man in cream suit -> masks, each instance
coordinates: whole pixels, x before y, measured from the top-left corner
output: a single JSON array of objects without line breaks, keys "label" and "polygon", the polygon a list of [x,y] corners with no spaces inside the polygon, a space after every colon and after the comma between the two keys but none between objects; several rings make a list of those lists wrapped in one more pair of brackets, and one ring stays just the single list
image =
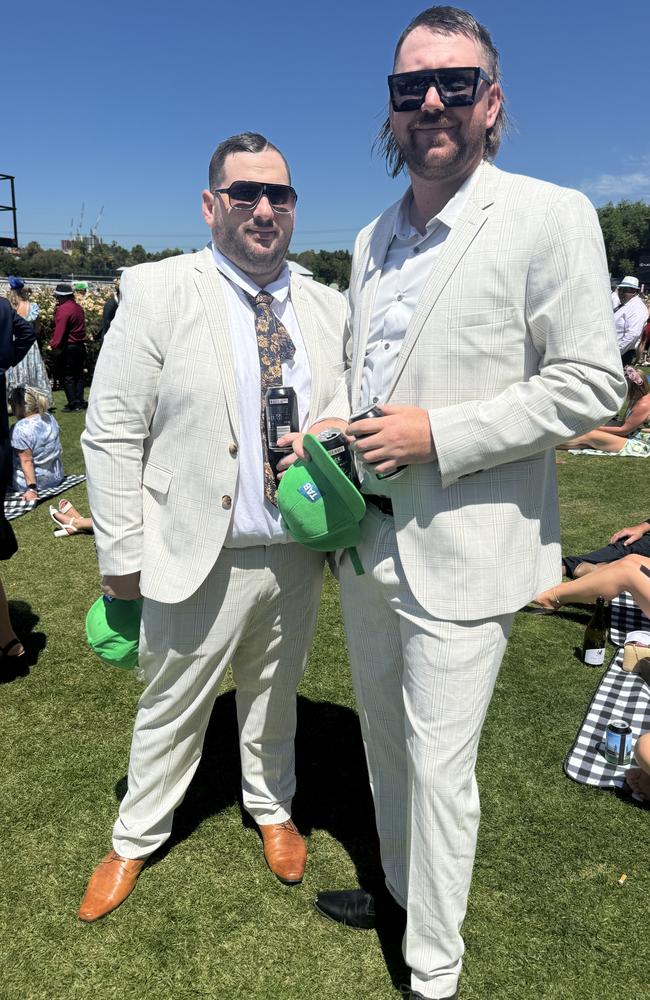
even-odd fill
[{"label": "man in cream suit", "polygon": [[[122,600],[144,595],[139,662],[148,683],[138,705],[129,765],[128,786],[113,832],[113,848],[90,879],[78,916],[89,923],[116,908],[131,891],[146,860],[170,835],[173,816],[200,761],[204,736],[223,675],[230,663],[236,683],[244,805],[260,827],[267,864],[282,882],[295,885],[303,878],[307,846],[292,821],[296,693],[315,626],[324,558],[291,542],[281,526],[261,423],[261,387],[269,374],[296,391],[302,428],[331,401],[343,379],[345,299],[325,286],[289,275],[285,257],[293,229],[296,196],[284,156],[260,134],[244,133],[222,142],[211,159],[208,190],[203,191],[203,215],[212,232],[212,243],[201,252],[132,268],[122,274],[120,307],[105,340],[94,377],[83,444],[96,542],[105,593]],[[290,445],[295,433],[278,442]]]},{"label": "man in cream suit", "polygon": [[[340,565],[341,594],[354,681],[372,786],[388,894],[385,899],[360,890],[319,894],[316,905],[320,912],[350,926],[368,928],[392,914],[405,923],[404,954],[412,973],[404,994],[412,998],[456,997],[464,943],[459,932],[466,910],[479,818],[479,801],[474,772],[479,738],[515,611],[560,576],[559,526],[553,447],[603,421],[618,410],[625,389],[613,329],[605,256],[595,211],[581,194],[525,177],[505,174],[492,165],[504,119],[497,53],[486,30],[466,11],[434,6],[411,22],[398,42],[390,84],[390,116],[381,134],[395,176],[405,164],[412,183],[406,195],[360,233],[355,247],[350,292],[352,327],[350,371],[352,411],[376,403],[386,415],[350,425],[357,452],[368,465],[362,486],[368,505],[359,552],[366,574],[357,578],[346,555]],[[408,469],[395,479],[379,478],[402,466]]]}]

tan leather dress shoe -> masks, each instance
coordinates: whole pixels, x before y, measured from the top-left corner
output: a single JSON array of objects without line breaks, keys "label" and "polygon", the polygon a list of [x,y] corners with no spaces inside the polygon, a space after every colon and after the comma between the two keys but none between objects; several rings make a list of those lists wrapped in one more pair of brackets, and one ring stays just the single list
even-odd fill
[{"label": "tan leather dress shoe", "polygon": [[304,840],[292,820],[290,819],[282,823],[258,825],[262,836],[266,862],[271,870],[281,882],[288,885],[299,884],[303,879],[307,856],[307,848]]},{"label": "tan leather dress shoe", "polygon": [[138,877],[147,859],[135,860],[123,858],[112,850],[98,865],[88,883],[78,914],[79,919],[85,922],[92,922],[104,916],[120,906],[134,888]]}]

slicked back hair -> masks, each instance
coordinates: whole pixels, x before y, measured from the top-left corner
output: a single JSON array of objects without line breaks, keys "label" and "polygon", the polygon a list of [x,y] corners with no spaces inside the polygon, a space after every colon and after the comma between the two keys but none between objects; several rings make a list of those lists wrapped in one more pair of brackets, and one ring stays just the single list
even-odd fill
[{"label": "slicked back hair", "polygon": [[269,150],[277,152],[282,158],[285,164],[290,183],[291,177],[289,166],[282,152],[262,135],[254,132],[244,132],[228,138],[219,144],[212,156],[209,167],[209,187],[211,191],[220,186],[223,178],[225,160],[230,154],[242,152],[259,153]]},{"label": "slicked back hair", "polygon": [[[493,82],[500,84],[500,67],[499,54],[486,28],[476,20],[472,14],[465,10],[448,6],[434,6],[425,10],[415,17],[403,31],[396,45],[393,63],[394,68],[405,39],[417,28],[422,27],[428,29],[432,34],[453,35],[462,35],[476,42],[482,48],[486,63],[486,69]],[[387,170],[390,176],[395,177],[406,167],[405,159],[396,142],[390,127],[390,121],[388,117],[384,120],[372,149],[377,148],[386,159]],[[502,138],[510,129],[509,117],[503,100],[494,125],[486,130],[484,152],[484,159],[491,160],[495,158]]]}]

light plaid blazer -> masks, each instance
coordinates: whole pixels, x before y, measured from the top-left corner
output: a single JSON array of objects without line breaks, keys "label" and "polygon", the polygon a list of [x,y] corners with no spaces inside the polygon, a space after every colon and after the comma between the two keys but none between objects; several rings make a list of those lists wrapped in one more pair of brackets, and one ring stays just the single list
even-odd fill
[{"label": "light plaid blazer", "polygon": [[[225,301],[210,248],[195,253],[135,267],[123,272],[120,306],[101,350],[93,380],[82,443],[88,476],[88,490],[100,568],[104,575],[125,575],[140,571],[142,594],[165,604],[183,601],[198,589],[219,556],[230,522],[238,475],[239,418],[233,355]],[[309,358],[312,386],[310,421],[331,401],[344,377],[343,333],[347,306],[343,296],[319,283],[291,275],[291,298]]]},{"label": "light plaid blazer", "polygon": [[[485,162],[469,200],[438,257],[406,332],[387,403],[423,406],[429,411],[438,462],[413,466],[390,486],[400,555],[414,596],[432,615],[455,620],[471,620],[515,611],[539,591],[560,580],[559,518],[553,446],[599,424],[618,411],[624,395],[624,381],[614,331],[607,267],[597,215],[586,198],[577,192],[518,175],[506,174]],[[354,252],[350,292],[352,323],[349,352],[351,407],[359,407],[362,373],[375,295],[400,203],[395,204],[359,234]]]}]

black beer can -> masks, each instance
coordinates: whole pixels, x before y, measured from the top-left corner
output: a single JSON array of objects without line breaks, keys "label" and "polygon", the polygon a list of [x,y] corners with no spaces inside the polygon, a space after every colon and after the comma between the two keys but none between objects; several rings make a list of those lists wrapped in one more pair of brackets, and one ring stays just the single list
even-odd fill
[{"label": "black beer can", "polygon": [[[379,408],[374,405],[372,405],[351,415],[349,419],[350,424],[359,421],[371,418],[377,418],[385,416]],[[405,472],[408,466],[399,466],[391,472],[383,473],[374,472],[374,474],[378,480],[384,480],[395,479]],[[373,471],[371,463],[363,463],[372,471]]]},{"label": "black beer can", "polygon": [[291,446],[283,447],[278,447],[277,440],[286,434],[299,431],[299,419],[297,399],[295,391],[291,386],[273,386],[266,390],[265,399],[265,418],[268,450],[287,454],[291,452]]},{"label": "black beer can", "polygon": [[331,457],[342,470],[348,478],[353,479],[352,458],[349,446],[345,437],[341,432],[334,428],[328,428],[316,435],[317,439],[328,452]]},{"label": "black beer can", "polygon": [[631,761],[633,737],[630,725],[621,719],[613,719],[607,726],[605,744],[605,757],[609,763],[617,765],[625,765]]}]

